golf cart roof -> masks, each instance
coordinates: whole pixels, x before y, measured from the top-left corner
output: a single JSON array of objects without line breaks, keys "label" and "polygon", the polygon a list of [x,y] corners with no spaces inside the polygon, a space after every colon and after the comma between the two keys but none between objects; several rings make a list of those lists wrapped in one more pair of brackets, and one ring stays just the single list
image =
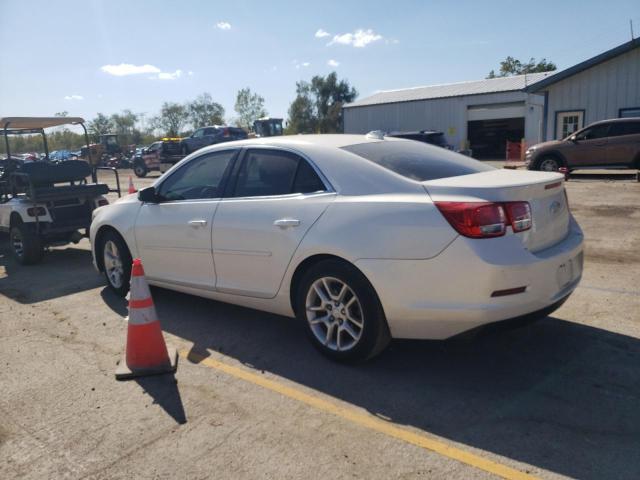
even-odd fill
[{"label": "golf cart roof", "polygon": [[74,124],[80,124],[84,123],[84,119],[80,117],[5,117],[0,119],[0,129],[41,129],[63,125]]}]

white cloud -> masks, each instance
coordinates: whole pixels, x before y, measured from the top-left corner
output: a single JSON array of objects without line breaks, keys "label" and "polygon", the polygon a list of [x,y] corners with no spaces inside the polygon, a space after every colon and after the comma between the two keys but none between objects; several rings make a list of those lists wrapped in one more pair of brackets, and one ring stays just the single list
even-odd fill
[{"label": "white cloud", "polygon": [[189,76],[193,76],[194,74],[194,72],[192,71],[188,71],[187,75]]},{"label": "white cloud", "polygon": [[316,31],[315,36],[317,38],[321,38],[326,37],[331,35],[326,31],[325,31],[321,28]]},{"label": "white cloud", "polygon": [[297,60],[294,60],[293,62],[296,69],[301,69],[299,68],[303,67],[305,68],[310,66],[312,64],[309,62],[297,62]]},{"label": "white cloud", "polygon": [[216,24],[216,27],[221,30],[229,30],[232,28],[230,23],[225,21],[221,21]]},{"label": "white cloud", "polygon": [[341,64],[339,62],[333,59],[329,59],[331,60],[328,60],[327,65],[331,67],[337,67]]},{"label": "white cloud", "polygon": [[363,30],[359,29],[354,32],[335,35],[332,40],[328,45],[338,44],[349,45],[358,48],[362,48],[383,38],[381,35],[377,34],[371,29]]},{"label": "white cloud", "polygon": [[175,80],[181,77],[183,73],[182,70],[179,69],[174,72],[160,72],[157,76],[156,78],[160,80]]},{"label": "white cloud", "polygon": [[66,100],[84,100],[84,97],[80,95],[72,94],[74,95],[68,95],[63,98]]},{"label": "white cloud", "polygon": [[116,65],[105,65],[101,67],[102,71],[108,74],[116,76],[124,76],[141,74],[152,73],[159,73],[162,71],[155,66],[148,64],[140,65],[136,65],[130,64],[123,63]]}]

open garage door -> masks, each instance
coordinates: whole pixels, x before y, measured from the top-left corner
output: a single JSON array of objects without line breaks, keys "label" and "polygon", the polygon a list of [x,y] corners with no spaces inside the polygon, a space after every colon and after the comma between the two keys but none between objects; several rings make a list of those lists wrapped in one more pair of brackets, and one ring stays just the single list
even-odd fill
[{"label": "open garage door", "polygon": [[506,141],[519,142],[524,136],[524,118],[509,118],[507,119],[485,120],[472,121],[468,122],[468,137],[474,158],[485,159],[504,159],[506,155]]},{"label": "open garage door", "polygon": [[524,136],[525,118],[524,120],[525,108],[524,102],[516,102],[514,103],[470,106],[468,110],[468,139],[474,157],[482,159],[504,159],[506,154],[506,141],[519,142]]}]

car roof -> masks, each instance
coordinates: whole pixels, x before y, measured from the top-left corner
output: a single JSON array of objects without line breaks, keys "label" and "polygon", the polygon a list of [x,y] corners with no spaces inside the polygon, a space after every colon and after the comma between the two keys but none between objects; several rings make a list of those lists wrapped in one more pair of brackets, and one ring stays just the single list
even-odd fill
[{"label": "car roof", "polygon": [[623,117],[625,118],[620,118],[608,119],[595,122],[592,123],[586,126],[585,128],[596,125],[614,123],[627,122],[631,121],[632,122],[638,122],[640,121],[640,117]]}]

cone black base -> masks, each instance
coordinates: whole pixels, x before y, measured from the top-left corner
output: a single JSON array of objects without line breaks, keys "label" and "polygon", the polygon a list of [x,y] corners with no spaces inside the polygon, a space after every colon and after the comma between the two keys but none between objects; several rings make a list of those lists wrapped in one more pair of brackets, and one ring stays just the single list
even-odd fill
[{"label": "cone black base", "polygon": [[130,369],[126,363],[126,358],[124,355],[117,367],[115,373],[115,378],[118,380],[125,380],[143,376],[164,374],[167,373],[173,373],[177,370],[178,354],[177,350],[174,348],[168,348],[169,364],[149,368],[135,369]]}]

